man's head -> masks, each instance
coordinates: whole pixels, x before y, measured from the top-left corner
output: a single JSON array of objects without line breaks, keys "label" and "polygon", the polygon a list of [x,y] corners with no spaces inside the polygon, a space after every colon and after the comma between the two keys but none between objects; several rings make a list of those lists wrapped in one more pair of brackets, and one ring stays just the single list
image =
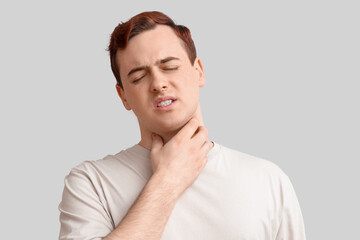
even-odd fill
[{"label": "man's head", "polygon": [[127,22],[119,25],[112,34],[109,48],[112,66],[117,82],[116,88],[125,108],[133,111],[138,120],[144,145],[148,147],[151,137],[151,133],[157,133],[166,141],[185,125],[191,118],[196,117],[202,124],[202,116],[199,101],[199,88],[205,85],[205,78],[201,61],[196,55],[195,48],[188,29],[182,26],[175,25],[166,15],[156,12],[138,14]]},{"label": "man's head", "polygon": [[193,64],[197,56],[195,46],[188,28],[182,25],[176,25],[173,20],[166,15],[160,12],[154,11],[152,12],[144,12],[137,15],[133,17],[126,22],[119,24],[114,30],[112,34],[110,39],[110,43],[108,48],[110,56],[111,66],[114,75],[117,81],[117,83],[122,89],[123,87],[122,80],[120,74],[119,67],[121,63],[117,61],[116,56],[117,51],[121,50],[126,48],[128,43],[132,38],[141,33],[155,28],[158,25],[164,25],[169,26],[182,41],[183,46],[188,56],[191,63]]}]

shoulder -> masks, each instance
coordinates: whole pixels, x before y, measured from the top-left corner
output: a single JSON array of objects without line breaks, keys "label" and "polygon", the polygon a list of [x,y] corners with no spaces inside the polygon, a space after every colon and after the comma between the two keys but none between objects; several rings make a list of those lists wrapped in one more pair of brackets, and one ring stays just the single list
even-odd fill
[{"label": "shoulder", "polygon": [[219,146],[219,154],[222,159],[228,167],[239,174],[242,174],[253,178],[260,179],[267,179],[267,181],[273,181],[284,184],[288,185],[290,182],[289,178],[286,174],[278,165],[271,161],[263,158],[242,152],[220,145]]},{"label": "shoulder", "polygon": [[221,151],[221,152],[228,160],[233,162],[236,164],[240,164],[244,167],[247,167],[261,169],[265,171],[268,171],[280,174],[284,174],[280,167],[271,161],[260,157],[249,154],[220,145]]},{"label": "shoulder", "polygon": [[94,160],[87,160],[82,162],[76,166],[72,168],[69,175],[76,174],[82,175],[89,176],[100,173],[108,168],[110,169],[112,166],[116,165],[119,160],[116,157],[116,155],[108,155],[100,159]]},{"label": "shoulder", "polygon": [[109,155],[101,159],[95,160],[87,160],[82,162],[76,166],[71,169],[69,173],[65,177],[64,184],[65,182],[65,187],[73,191],[80,191],[78,192],[93,190],[98,188],[104,176],[108,175],[107,172],[110,172],[106,169],[110,169],[115,164],[116,160],[113,155]]},{"label": "shoulder", "polygon": [[91,184],[118,181],[123,182],[122,180],[134,178],[148,179],[151,173],[151,165],[148,159],[147,152],[138,145],[134,145],[133,147],[123,150],[116,154],[110,154],[100,159],[83,161],[83,162],[71,169],[70,173],[65,177],[65,181],[70,182],[76,181],[76,183],[83,182],[91,183]]}]

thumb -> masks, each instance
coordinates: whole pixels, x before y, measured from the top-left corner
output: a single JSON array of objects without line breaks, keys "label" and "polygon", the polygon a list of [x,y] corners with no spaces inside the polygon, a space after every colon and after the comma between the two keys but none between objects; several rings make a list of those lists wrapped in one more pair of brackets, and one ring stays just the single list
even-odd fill
[{"label": "thumb", "polygon": [[162,138],[158,135],[154,133],[152,133],[152,144],[151,149],[152,151],[156,151],[162,148],[163,146],[163,142]]}]

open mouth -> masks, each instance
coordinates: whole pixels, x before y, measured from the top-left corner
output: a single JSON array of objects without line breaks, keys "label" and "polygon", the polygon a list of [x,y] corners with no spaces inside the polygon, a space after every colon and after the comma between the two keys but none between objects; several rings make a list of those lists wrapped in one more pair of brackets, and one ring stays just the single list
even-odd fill
[{"label": "open mouth", "polygon": [[174,97],[161,97],[163,98],[159,98],[155,101],[154,105],[155,109],[162,110],[167,110],[172,107],[172,106],[176,100]]},{"label": "open mouth", "polygon": [[158,105],[157,103],[157,107],[164,107],[170,105],[174,100],[168,99],[170,100],[161,101]]}]

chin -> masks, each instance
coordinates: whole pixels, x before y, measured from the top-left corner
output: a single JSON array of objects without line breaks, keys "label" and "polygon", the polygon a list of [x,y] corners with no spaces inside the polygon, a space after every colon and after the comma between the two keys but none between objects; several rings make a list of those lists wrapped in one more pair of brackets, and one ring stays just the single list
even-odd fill
[{"label": "chin", "polygon": [[159,128],[163,130],[162,131],[166,132],[170,132],[179,130],[189,121],[187,120],[179,121],[175,121],[171,120],[173,121],[166,121],[159,124]]},{"label": "chin", "polygon": [[159,132],[168,133],[178,131],[192,118],[190,117],[186,118],[178,119],[180,118],[172,119],[166,119],[165,121],[161,121],[157,124],[156,128]]}]

